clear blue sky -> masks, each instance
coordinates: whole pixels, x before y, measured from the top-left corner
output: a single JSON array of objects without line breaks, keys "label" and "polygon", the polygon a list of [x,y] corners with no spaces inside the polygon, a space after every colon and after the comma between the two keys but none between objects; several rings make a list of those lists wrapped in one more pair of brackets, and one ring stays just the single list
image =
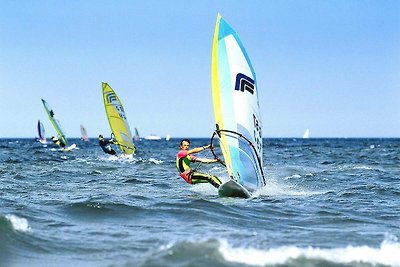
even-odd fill
[{"label": "clear blue sky", "polygon": [[47,137],[55,133],[39,99],[44,98],[53,108],[68,137],[80,137],[79,125],[84,124],[90,136],[110,133],[101,95],[101,82],[106,80],[117,93],[123,103],[132,130],[136,126],[142,136],[154,133],[163,136],[169,133],[173,137],[209,137],[214,128],[211,94],[211,49],[216,18],[218,11],[238,33],[251,59],[257,75],[264,137],[301,137],[306,128],[310,128],[311,137],[400,137],[400,1],[355,1],[351,0],[325,1],[316,0],[308,1],[229,0],[207,1],[168,0],[122,1],[60,1],[0,0],[0,90],[2,98],[0,105],[0,137],[35,137],[37,119],[44,121]]}]

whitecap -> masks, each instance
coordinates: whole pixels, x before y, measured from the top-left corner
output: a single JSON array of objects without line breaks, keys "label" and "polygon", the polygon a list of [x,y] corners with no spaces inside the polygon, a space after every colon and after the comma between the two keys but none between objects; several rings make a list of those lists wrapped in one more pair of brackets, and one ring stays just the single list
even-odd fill
[{"label": "whitecap", "polygon": [[159,165],[163,163],[163,161],[162,160],[158,160],[154,158],[149,158],[148,161],[155,164]]},{"label": "whitecap", "polygon": [[373,168],[368,166],[356,166],[352,169],[359,170],[373,170]]},{"label": "whitecap", "polygon": [[295,179],[301,178],[301,175],[295,174],[294,175],[288,176],[282,179],[286,180]]},{"label": "whitecap", "polygon": [[394,266],[400,266],[400,243],[390,240],[385,239],[382,243],[380,247],[376,248],[368,246],[351,246],[327,249],[312,247],[307,247],[285,246],[267,249],[266,250],[246,247],[233,247],[226,241],[222,239],[219,250],[223,257],[228,261],[244,264],[260,266],[282,264],[301,258],[305,258],[311,260],[323,260],[336,263],[344,264],[348,264],[357,262],[362,263],[366,263],[374,265],[378,264]]},{"label": "whitecap", "polygon": [[27,219],[18,217],[14,215],[5,215],[6,219],[11,222],[13,229],[17,231],[26,232],[31,230],[31,229],[28,223]]}]

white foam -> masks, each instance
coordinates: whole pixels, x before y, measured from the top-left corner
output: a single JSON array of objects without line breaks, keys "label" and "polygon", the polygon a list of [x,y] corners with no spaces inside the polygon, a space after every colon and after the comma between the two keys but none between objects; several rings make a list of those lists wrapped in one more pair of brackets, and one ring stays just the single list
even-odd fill
[{"label": "white foam", "polygon": [[14,215],[5,215],[6,219],[11,222],[12,226],[15,229],[13,230],[24,232],[30,231],[31,229],[29,226],[27,219],[18,217]]},{"label": "white foam", "polygon": [[191,185],[190,188],[191,191],[194,192],[200,193],[206,195],[218,195],[218,190],[210,184],[208,183],[201,183],[199,184]]},{"label": "white foam", "polygon": [[356,166],[352,169],[359,170],[375,170],[371,167],[367,166]]},{"label": "white foam", "polygon": [[261,195],[266,196],[283,196],[281,197],[288,196],[310,196],[314,195],[323,194],[327,192],[317,191],[313,191],[303,188],[299,186],[296,187],[285,184],[278,183],[277,181],[272,180],[268,180],[266,186],[259,189],[254,193],[253,194],[254,197],[257,197]]},{"label": "white foam", "polygon": [[294,175],[288,176],[282,179],[286,180],[295,179],[301,178],[301,175],[295,174]]},{"label": "white foam", "polygon": [[306,247],[286,246],[264,250],[252,248],[235,248],[230,246],[227,241],[222,241],[219,250],[220,252],[227,261],[260,266],[268,265],[283,264],[291,260],[302,258],[318,260],[324,260],[336,263],[344,263],[348,264],[354,262],[374,264],[380,264],[394,266],[400,266],[400,242],[385,239],[379,248],[375,248],[367,246],[349,246],[341,248],[324,249],[311,247]]},{"label": "white foam", "polygon": [[149,158],[148,161],[152,163],[154,163],[158,165],[162,164],[164,162],[162,160],[158,160],[154,158]]}]

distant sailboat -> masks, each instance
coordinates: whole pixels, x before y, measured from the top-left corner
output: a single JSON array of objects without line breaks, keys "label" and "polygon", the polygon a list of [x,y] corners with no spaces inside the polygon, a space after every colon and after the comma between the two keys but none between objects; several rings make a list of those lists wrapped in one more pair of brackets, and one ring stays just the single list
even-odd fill
[{"label": "distant sailboat", "polygon": [[86,129],[85,128],[81,123],[80,127],[81,135],[82,140],[86,142],[90,141],[89,140]]},{"label": "distant sailboat", "polygon": [[303,138],[307,139],[308,138],[309,138],[310,133],[309,129],[306,129],[303,135]]},{"label": "distant sailboat", "polygon": [[161,140],[161,137],[155,134],[151,134],[145,137],[146,140],[153,140],[153,141],[157,140]]},{"label": "distant sailboat", "polygon": [[134,140],[136,141],[140,141],[140,136],[138,131],[136,127],[134,129]]},{"label": "distant sailboat", "polygon": [[45,129],[43,124],[39,119],[37,125],[38,136],[37,140],[42,144],[46,144]]},{"label": "distant sailboat", "polygon": [[167,141],[171,140],[170,139],[170,135],[168,133],[165,139]]},{"label": "distant sailboat", "polygon": [[62,141],[65,145],[65,148],[62,149],[65,151],[69,151],[76,148],[76,144],[72,144],[71,146],[68,146],[68,142],[62,129],[59,121],[55,118],[55,114],[53,110],[47,102],[43,99],[41,99],[44,107],[49,118],[49,119],[53,125],[58,134],[58,136]]}]

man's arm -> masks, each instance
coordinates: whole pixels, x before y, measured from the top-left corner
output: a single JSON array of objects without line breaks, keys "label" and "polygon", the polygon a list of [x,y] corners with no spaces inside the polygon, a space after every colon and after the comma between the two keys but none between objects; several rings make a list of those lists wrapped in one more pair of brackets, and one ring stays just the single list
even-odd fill
[{"label": "man's arm", "polygon": [[208,149],[212,146],[210,144],[205,146],[199,147],[198,147],[188,150],[188,154],[191,154],[200,152],[206,150],[204,149]]},{"label": "man's arm", "polygon": [[216,159],[198,158],[196,158],[197,163],[198,162],[207,163],[211,163],[218,162],[218,160]]}]

